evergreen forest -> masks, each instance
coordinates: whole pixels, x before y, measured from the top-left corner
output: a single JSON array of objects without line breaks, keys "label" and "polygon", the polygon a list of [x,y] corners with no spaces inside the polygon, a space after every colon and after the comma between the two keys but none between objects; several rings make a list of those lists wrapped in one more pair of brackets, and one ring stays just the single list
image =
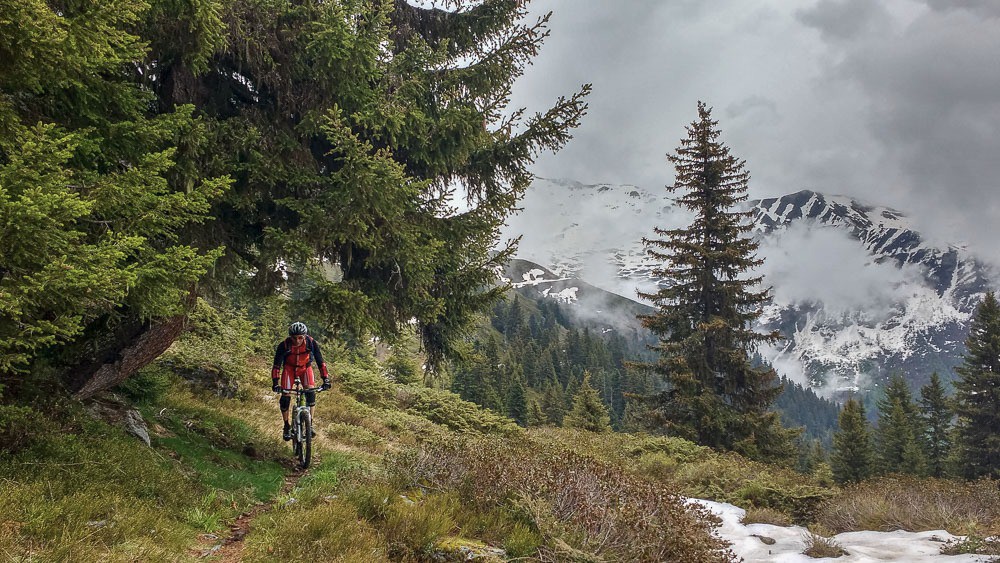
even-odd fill
[{"label": "evergreen forest", "polygon": [[[689,224],[658,226],[640,240],[660,282],[597,313],[516,287],[502,276],[518,251],[518,240],[500,237],[534,180],[536,160],[562,150],[587,118],[593,85],[582,82],[531,108],[514,105],[515,87],[552,33],[551,13],[531,11],[527,0],[303,0],[6,0],[0,3],[0,561],[313,561],[437,563],[457,561],[734,563],[748,547],[809,553],[861,532],[902,545],[919,541],[943,555],[1000,556],[1000,304],[986,291],[971,323],[962,365],[914,390],[903,373],[839,404],[791,380],[761,356],[782,337],[758,326],[773,295],[746,210],[751,166],[730,149],[711,105],[699,101],[663,164],[664,201],[690,215]],[[290,391],[271,377],[307,378],[314,369],[316,389]],[[721,535],[719,510],[739,515],[740,537]],[[778,526],[788,537],[751,535],[747,524]]]}]

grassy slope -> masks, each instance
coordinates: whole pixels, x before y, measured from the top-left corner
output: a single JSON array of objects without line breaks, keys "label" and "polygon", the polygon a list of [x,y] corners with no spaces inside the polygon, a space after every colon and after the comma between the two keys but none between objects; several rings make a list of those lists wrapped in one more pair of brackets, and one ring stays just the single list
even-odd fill
[{"label": "grassy slope", "polygon": [[[462,550],[504,549],[506,556],[548,560],[645,560],[726,561],[730,556],[710,534],[705,515],[686,511],[678,494],[733,502],[742,506],[776,510],[800,522],[822,523],[829,529],[887,526],[877,515],[898,514],[903,500],[883,500],[857,523],[858,508],[847,510],[848,501],[874,497],[869,489],[844,493],[787,470],[753,463],[675,439],[589,433],[549,428],[526,431],[447,392],[388,383],[375,368],[340,365],[341,383],[320,398],[316,413],[318,462],[287,493],[280,490],[291,469],[287,445],[280,440],[277,408],[263,372],[243,401],[190,392],[186,384],[155,371],[147,376],[150,388],[170,387],[139,405],[153,433],[153,449],[88,414],[71,402],[56,408],[57,417],[0,459],[0,559],[19,561],[78,560],[195,560],[211,543],[203,534],[227,535],[226,523],[262,502],[269,503],[251,523],[240,553],[246,562],[314,558],[332,561],[412,561],[462,559]],[[940,517],[963,521],[964,531],[986,531],[1000,503],[992,499]],[[890,525],[943,527],[940,522],[898,522]],[[936,486],[926,481],[900,485],[906,491]],[[982,498],[987,485],[971,498]]]}]

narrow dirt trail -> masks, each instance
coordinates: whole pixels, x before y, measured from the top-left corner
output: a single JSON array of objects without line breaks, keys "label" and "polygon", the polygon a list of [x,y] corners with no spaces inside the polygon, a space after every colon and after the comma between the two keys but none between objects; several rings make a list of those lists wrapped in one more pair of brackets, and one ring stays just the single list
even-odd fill
[{"label": "narrow dirt trail", "polygon": [[[242,561],[242,555],[244,544],[244,539],[250,530],[251,522],[260,515],[271,510],[275,504],[275,500],[258,504],[240,515],[228,526],[229,535],[219,543],[219,537],[212,534],[203,534],[198,539],[205,544],[214,543],[211,547],[204,549],[194,549],[193,554],[200,559],[208,559],[223,563],[234,563]],[[276,498],[289,493],[294,489],[301,478],[307,474],[307,470],[297,469],[286,475],[281,489]]]}]

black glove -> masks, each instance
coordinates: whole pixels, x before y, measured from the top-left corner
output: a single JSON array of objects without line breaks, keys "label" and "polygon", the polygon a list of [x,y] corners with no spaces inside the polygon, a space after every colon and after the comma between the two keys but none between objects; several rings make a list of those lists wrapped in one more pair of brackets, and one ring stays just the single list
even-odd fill
[{"label": "black glove", "polygon": [[273,392],[281,392],[282,390],[281,386],[278,380],[272,380],[273,383],[272,388]]},{"label": "black glove", "polygon": [[329,378],[324,378],[322,384],[321,389],[325,391],[330,389],[331,388],[331,384]]}]

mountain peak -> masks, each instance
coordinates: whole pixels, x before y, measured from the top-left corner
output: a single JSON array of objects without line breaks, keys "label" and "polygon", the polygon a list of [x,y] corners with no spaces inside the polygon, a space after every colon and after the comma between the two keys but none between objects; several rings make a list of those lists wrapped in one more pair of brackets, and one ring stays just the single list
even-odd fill
[{"label": "mountain peak", "polygon": [[[778,252],[765,262],[773,267],[766,283],[775,287],[775,303],[768,310],[766,329],[778,329],[788,340],[776,356],[767,358],[787,374],[802,372],[813,384],[834,383],[841,387],[874,383],[893,370],[906,373],[914,385],[922,384],[934,369],[945,375],[959,360],[972,311],[991,284],[988,270],[956,246],[937,246],[926,241],[905,214],[888,206],[871,204],[847,196],[825,194],[809,189],[745,203],[764,251]],[[667,192],[651,192],[639,186],[538,179],[525,194],[523,214],[509,225],[506,235],[524,234],[517,256],[541,264],[559,278],[577,277],[620,295],[633,295],[637,286],[646,290],[669,282],[654,275],[660,266],[647,255],[641,238],[651,236],[654,227],[667,228],[689,223],[689,218],[674,205]],[[843,310],[843,304],[868,303],[859,310]],[[906,274],[891,274],[892,268],[906,268]],[[836,300],[827,307],[824,295]],[[837,254],[823,244],[835,244]],[[780,263],[784,273],[773,270]]]}]

